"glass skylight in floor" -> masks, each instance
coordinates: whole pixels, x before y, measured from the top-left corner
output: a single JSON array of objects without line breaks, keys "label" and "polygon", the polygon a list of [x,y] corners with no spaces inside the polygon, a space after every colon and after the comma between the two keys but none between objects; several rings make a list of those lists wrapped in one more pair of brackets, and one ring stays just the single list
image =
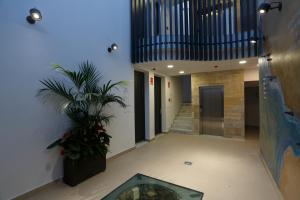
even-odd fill
[{"label": "glass skylight in floor", "polygon": [[138,174],[133,177],[117,188],[101,200],[202,200],[204,193],[200,192],[180,186],[176,185],[160,180],[146,176],[141,174]]}]

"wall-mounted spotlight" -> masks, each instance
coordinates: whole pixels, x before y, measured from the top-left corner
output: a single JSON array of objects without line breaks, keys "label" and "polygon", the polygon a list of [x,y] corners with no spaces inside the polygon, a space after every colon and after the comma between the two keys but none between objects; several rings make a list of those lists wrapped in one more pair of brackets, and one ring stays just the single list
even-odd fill
[{"label": "wall-mounted spotlight", "polygon": [[262,16],[263,15],[270,11],[270,10],[277,9],[280,11],[282,10],[282,2],[272,2],[268,3],[262,3],[259,7],[259,12]]},{"label": "wall-mounted spotlight", "polygon": [[112,51],[116,51],[118,49],[118,45],[114,43],[111,45],[112,46],[108,48],[108,52],[111,53]]},{"label": "wall-mounted spotlight", "polygon": [[35,22],[40,21],[42,20],[42,16],[41,12],[37,9],[35,8],[31,8],[33,9],[30,9],[29,13],[30,15],[26,18],[28,23],[33,24],[35,24]]},{"label": "wall-mounted spotlight", "polygon": [[273,55],[271,53],[267,53],[267,54],[260,56],[266,58],[268,57],[271,57]]},{"label": "wall-mounted spotlight", "polygon": [[263,79],[263,80],[267,80],[272,81],[278,78],[275,76],[267,75],[269,76],[265,76]]},{"label": "wall-mounted spotlight", "polygon": [[268,62],[272,61],[272,55],[273,54],[269,53],[262,56],[264,59],[265,57]]}]

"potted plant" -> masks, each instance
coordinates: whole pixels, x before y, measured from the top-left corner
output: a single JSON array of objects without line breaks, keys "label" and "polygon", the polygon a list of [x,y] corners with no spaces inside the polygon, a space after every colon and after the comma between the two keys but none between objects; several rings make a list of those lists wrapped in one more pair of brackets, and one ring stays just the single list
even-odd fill
[{"label": "potted plant", "polygon": [[49,149],[59,146],[61,147],[61,153],[64,157],[64,182],[70,186],[74,186],[96,174],[105,170],[106,166],[106,156],[111,137],[106,131],[105,126],[109,123],[112,116],[105,112],[105,108],[112,103],[118,104],[124,108],[126,107],[123,98],[114,93],[114,89],[117,89],[123,82],[112,83],[111,81],[101,85],[100,82],[102,78],[101,74],[97,71],[95,66],[87,61],[79,65],[78,71],[71,71],[64,68],[59,65],[54,65],[54,69],[64,76],[69,82],[60,81],[56,79],[45,79],[40,81],[43,87],[38,91],[38,96],[47,101],[51,101],[64,113],[69,117],[72,123],[71,127],[62,137],[55,141],[46,148]]}]

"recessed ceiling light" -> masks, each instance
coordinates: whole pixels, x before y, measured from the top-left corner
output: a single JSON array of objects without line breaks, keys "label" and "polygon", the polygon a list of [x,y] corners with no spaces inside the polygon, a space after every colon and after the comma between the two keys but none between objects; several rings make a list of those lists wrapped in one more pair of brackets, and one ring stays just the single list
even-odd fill
[{"label": "recessed ceiling light", "polygon": [[174,65],[169,65],[166,67],[170,69],[174,68]]},{"label": "recessed ceiling light", "polygon": [[186,72],[183,71],[179,71],[179,74],[184,74]]},{"label": "recessed ceiling light", "polygon": [[243,60],[239,61],[239,64],[246,64],[248,62],[246,60]]}]

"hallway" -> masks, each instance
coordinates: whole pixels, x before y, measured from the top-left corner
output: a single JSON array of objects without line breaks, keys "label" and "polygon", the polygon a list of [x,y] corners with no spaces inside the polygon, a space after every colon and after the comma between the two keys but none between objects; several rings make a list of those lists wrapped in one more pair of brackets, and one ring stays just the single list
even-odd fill
[{"label": "hallway", "polygon": [[[109,160],[106,172],[100,174],[86,181],[75,188],[71,188],[59,182],[53,183],[36,192],[19,199],[34,200],[32,199],[47,200],[57,199],[72,200],[86,199],[91,200],[98,200],[131,177],[137,173],[141,173],[147,175],[190,188],[204,192],[204,200],[280,200],[278,192],[263,164],[260,157],[258,140],[248,140],[228,139],[219,137],[176,134],[171,134],[173,133],[157,137],[154,141],[120,156]],[[185,160],[194,163],[190,166],[184,165]]]}]

